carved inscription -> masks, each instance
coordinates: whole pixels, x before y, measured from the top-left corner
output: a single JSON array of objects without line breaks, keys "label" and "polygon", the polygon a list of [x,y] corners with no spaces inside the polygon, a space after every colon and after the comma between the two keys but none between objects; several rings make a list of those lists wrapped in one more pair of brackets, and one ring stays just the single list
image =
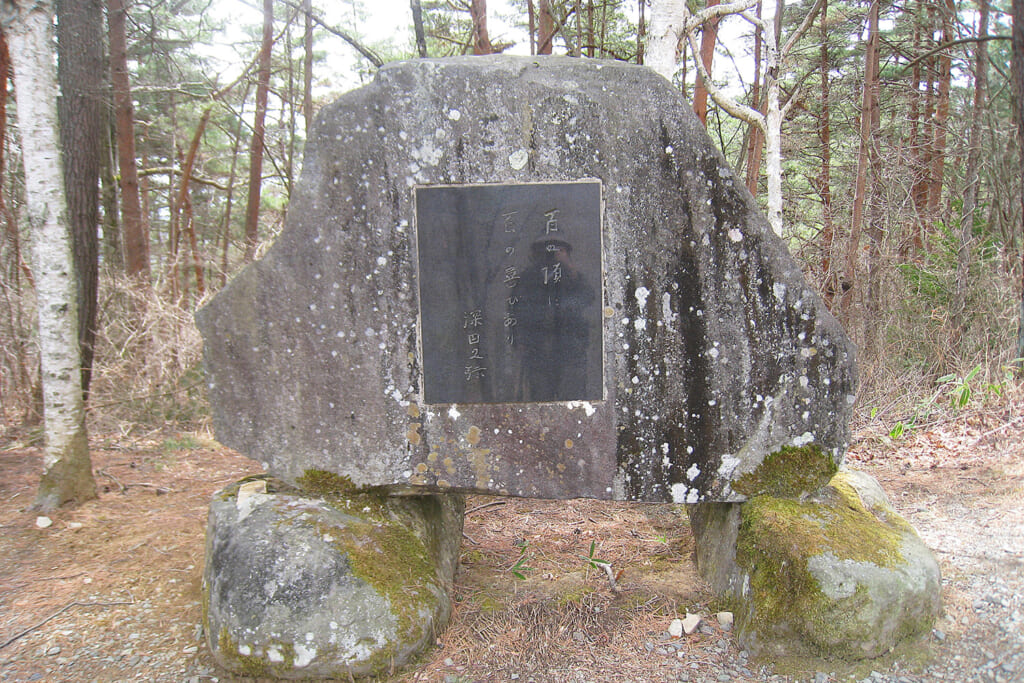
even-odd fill
[{"label": "carved inscription", "polygon": [[502,185],[427,186],[415,188],[418,251],[423,393],[425,403],[491,403],[599,400],[603,397],[601,314],[602,295],[601,186],[599,181]]}]

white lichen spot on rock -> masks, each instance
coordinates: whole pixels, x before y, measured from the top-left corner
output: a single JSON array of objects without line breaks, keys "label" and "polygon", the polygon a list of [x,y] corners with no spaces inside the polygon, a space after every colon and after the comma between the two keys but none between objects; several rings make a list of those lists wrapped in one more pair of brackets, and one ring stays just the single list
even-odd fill
[{"label": "white lichen spot on rock", "polygon": [[566,407],[569,409],[583,408],[587,417],[591,416],[596,412],[596,408],[588,401],[570,401],[566,403]]},{"label": "white lichen spot on rock", "polygon": [[726,454],[721,457],[721,462],[717,471],[718,475],[727,479],[731,479],[734,472],[741,462],[740,459],[727,454]]},{"label": "white lichen spot on rock", "polygon": [[644,286],[639,286],[635,291],[634,295],[638,303],[640,310],[644,310],[646,306],[647,299],[650,294],[650,290]]},{"label": "white lichen spot on rock", "polygon": [[742,241],[743,235],[741,231],[736,228],[732,228],[727,233],[730,240],[735,243]]},{"label": "white lichen spot on rock", "polygon": [[425,142],[420,148],[412,150],[411,155],[420,161],[424,164],[430,166],[436,166],[440,161],[443,155],[443,151],[429,142]]},{"label": "white lichen spot on rock", "polygon": [[448,411],[448,415],[451,419],[456,420],[461,416],[461,412],[457,409],[457,405],[453,404]]},{"label": "white lichen spot on rock", "polygon": [[447,113],[447,117],[452,121],[459,121],[462,116],[461,112],[457,109],[452,109]]},{"label": "white lichen spot on rock", "polygon": [[525,150],[519,149],[510,154],[508,158],[510,165],[513,170],[520,170],[524,168],[528,161],[528,152]]},{"label": "white lichen spot on rock", "polygon": [[304,668],[310,664],[316,656],[317,652],[316,648],[312,647],[308,647],[303,644],[295,643],[294,648],[295,652],[294,665],[297,668]]},{"label": "white lichen spot on rock", "polygon": [[686,473],[688,480],[692,482],[700,475],[701,471],[697,464],[693,463],[689,468]]},{"label": "white lichen spot on rock", "polygon": [[662,293],[662,316],[664,321],[669,322],[674,321],[677,316],[671,307],[671,296],[668,292]]},{"label": "white lichen spot on rock", "polygon": [[813,434],[808,431],[795,438],[791,442],[794,447],[802,447],[814,442],[815,438]]},{"label": "white lichen spot on rock", "polygon": [[689,487],[684,483],[676,483],[672,485],[671,490],[672,499],[674,503],[685,503],[686,497]]}]

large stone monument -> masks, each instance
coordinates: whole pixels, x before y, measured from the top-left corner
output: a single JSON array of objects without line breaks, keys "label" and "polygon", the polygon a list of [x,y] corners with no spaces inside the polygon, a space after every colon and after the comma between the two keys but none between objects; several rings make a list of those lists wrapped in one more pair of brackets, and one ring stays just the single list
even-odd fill
[{"label": "large stone monument", "polygon": [[[587,59],[478,57],[394,63],[381,68],[373,83],[328,105],[317,118],[283,232],[262,260],[246,268],[199,314],[217,438],[263,463],[282,486],[331,493],[336,502],[357,495],[486,493],[551,498],[589,498],[729,505],[705,516],[698,538],[728,587],[737,585],[743,569],[735,564],[740,503],[771,486],[798,500],[826,486],[844,456],[855,389],[854,349],[689,109],[669,83],[643,67]],[[459,524],[451,515],[434,529],[450,535]],[[207,566],[208,585],[227,574]],[[239,640],[229,628],[217,647]]]}]

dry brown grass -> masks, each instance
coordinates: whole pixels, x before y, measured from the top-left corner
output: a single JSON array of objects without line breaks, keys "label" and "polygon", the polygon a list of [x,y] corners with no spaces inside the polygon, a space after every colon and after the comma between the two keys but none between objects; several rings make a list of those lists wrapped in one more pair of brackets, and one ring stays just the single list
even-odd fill
[{"label": "dry brown grass", "polygon": [[125,278],[105,277],[101,283],[100,308],[102,315],[96,342],[96,359],[90,399],[90,427],[97,432],[135,433],[169,424],[178,429],[195,429],[205,424],[207,411],[201,367],[202,341],[194,322],[190,306],[170,302],[153,288],[139,288]]}]

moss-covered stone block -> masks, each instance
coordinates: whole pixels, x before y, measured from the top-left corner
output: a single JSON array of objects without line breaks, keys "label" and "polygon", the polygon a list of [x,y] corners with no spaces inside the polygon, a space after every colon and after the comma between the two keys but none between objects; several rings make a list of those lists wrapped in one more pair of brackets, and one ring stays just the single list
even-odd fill
[{"label": "moss-covered stone block", "polygon": [[802,446],[785,446],[769,454],[754,471],[742,475],[734,480],[731,485],[734,491],[748,497],[767,495],[777,497],[795,497],[816,491],[827,484],[837,472],[838,466],[832,457],[814,443]]},{"label": "moss-covered stone block", "polygon": [[462,499],[457,496],[419,496],[395,498],[335,490],[330,498],[312,497],[271,478],[262,487],[235,483],[214,496],[210,509],[203,588],[204,617],[210,647],[219,665],[239,675],[297,679],[376,676],[403,665],[429,647],[450,616],[450,596],[462,526]]},{"label": "moss-covered stone block", "polygon": [[941,611],[940,574],[936,560],[910,525],[895,512],[874,480],[867,475],[844,469],[834,476],[827,487],[813,498],[802,500],[764,495],[755,496],[740,506],[736,543],[736,578],[732,595],[737,601],[737,635],[743,644],[759,654],[812,655],[833,659],[856,660],[881,656],[906,639],[927,634]]}]

